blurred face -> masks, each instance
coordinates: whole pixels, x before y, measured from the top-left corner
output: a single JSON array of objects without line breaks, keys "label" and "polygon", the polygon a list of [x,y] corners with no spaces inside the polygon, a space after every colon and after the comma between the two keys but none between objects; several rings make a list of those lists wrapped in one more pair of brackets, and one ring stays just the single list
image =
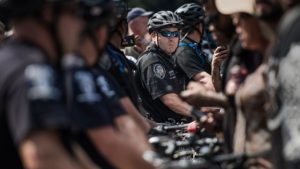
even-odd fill
[{"label": "blurred face", "polygon": [[229,15],[224,15],[218,12],[218,11],[213,0],[209,0],[204,4],[204,8],[206,16],[208,17],[210,23],[209,28],[209,29],[212,33],[213,39],[217,41],[220,45],[227,45],[231,39],[234,32],[234,27],[232,23],[231,19]]},{"label": "blurred face", "polygon": [[245,49],[247,49],[255,51],[259,50],[260,48],[261,43],[265,41],[265,40],[261,32],[259,20],[256,18],[250,15],[241,13],[237,13],[237,14],[232,15],[233,22],[236,27],[236,32],[242,45]]},{"label": "blurred face", "polygon": [[158,32],[153,32],[152,35],[152,41],[154,41],[157,45],[162,50],[167,54],[169,55],[173,54],[176,50],[179,42],[179,36],[180,34],[178,28],[174,28],[174,27],[172,28],[167,28],[163,29]]},{"label": "blurred face", "polygon": [[128,23],[129,28],[130,32],[130,34],[132,34],[136,35],[140,37],[142,37],[147,33],[147,29],[148,17],[146,16],[142,16],[138,17]]},{"label": "blurred face", "polygon": [[99,27],[98,28],[96,32],[96,36],[98,41],[98,47],[100,50],[104,49],[108,40],[108,34],[109,34],[108,30],[108,26],[104,25],[103,25]]},{"label": "blurred face", "polygon": [[78,16],[75,15],[75,11],[66,9],[59,18],[58,23],[58,33],[61,43],[63,47],[63,51],[65,54],[68,53],[73,52],[76,48],[79,42],[79,33],[81,32],[82,26],[81,20],[80,20]]}]

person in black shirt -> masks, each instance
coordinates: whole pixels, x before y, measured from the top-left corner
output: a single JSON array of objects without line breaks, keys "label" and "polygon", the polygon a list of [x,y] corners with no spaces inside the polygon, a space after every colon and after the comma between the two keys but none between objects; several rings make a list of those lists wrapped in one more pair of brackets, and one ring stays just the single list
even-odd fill
[{"label": "person in black shirt", "polygon": [[136,87],[134,83],[134,75],[133,73],[136,68],[135,64],[131,64],[131,62],[127,59],[125,55],[120,49],[125,41],[128,30],[127,18],[128,8],[126,4],[123,0],[114,0],[117,9],[117,13],[115,21],[117,25],[110,27],[111,36],[108,44],[106,49],[107,57],[100,60],[100,65],[111,73],[115,77],[117,81],[124,90],[131,100],[133,104],[137,107],[138,105],[138,93]]},{"label": "person in black shirt", "polygon": [[[122,101],[126,96],[112,77],[103,69],[97,65],[97,61],[101,54],[105,46],[108,32],[108,24],[113,15],[113,5],[112,0],[90,4],[88,0],[81,0],[81,4],[84,8],[85,23],[86,25],[84,32],[82,34],[78,54],[65,57],[65,65],[66,81],[67,100],[74,137],[89,156],[92,161],[101,168],[128,168],[132,169],[147,168],[155,168],[141,157],[144,153],[152,150],[143,132],[135,123],[123,108]],[[101,9],[102,13],[92,13],[97,9]],[[99,42],[105,43],[97,43],[92,39],[96,39],[96,35]]]},{"label": "person in black shirt", "polygon": [[204,27],[204,12],[201,6],[197,4],[193,3],[189,3],[183,5],[174,12],[181,17],[184,23],[184,26],[182,30],[183,37],[176,52],[173,56],[176,64],[183,73],[188,81],[192,80],[197,81],[204,84],[208,89],[214,90],[214,88],[211,77],[210,72],[211,74],[211,64],[206,55],[202,51],[201,47],[198,46],[200,45],[203,37]]},{"label": "person in black shirt", "polygon": [[180,99],[177,94],[185,88],[185,80],[176,70],[171,56],[175,51],[177,47],[179,39],[179,28],[182,24],[181,20],[177,15],[170,11],[160,11],[151,17],[148,23],[148,30],[151,35],[153,42],[143,55],[142,55],[138,61],[137,75],[137,81],[139,85],[139,88],[142,99],[142,105],[148,113],[148,117],[156,122],[167,123],[188,122],[187,116],[189,116],[194,109],[189,105]]},{"label": "person in black shirt", "polygon": [[[72,158],[67,135],[64,134],[69,125],[69,121],[65,110],[60,73],[58,67],[59,57],[73,49],[81,27],[79,18],[75,15],[74,10],[77,10],[77,3],[71,0],[67,1],[48,1],[44,0],[28,1],[23,1],[9,0],[0,2],[1,9],[8,10],[8,19],[13,22],[14,34],[12,38],[4,43],[0,50],[0,67],[1,71],[0,80],[1,89],[0,94],[0,141],[1,157],[0,162],[1,168],[18,169],[24,168],[28,169],[41,168],[72,169],[78,169],[82,167]],[[64,34],[67,29],[69,34]]]},{"label": "person in black shirt", "polygon": [[124,92],[127,97],[122,100],[122,105],[126,110],[133,118],[137,124],[139,124],[140,128],[146,133],[150,130],[152,123],[146,121],[146,120],[138,110],[142,110],[140,106],[139,99],[139,95],[136,84],[135,85],[134,70],[136,69],[136,65],[131,63],[120,49],[122,45],[123,39],[127,32],[127,23],[126,21],[128,9],[127,6],[123,0],[114,0],[114,3],[117,9],[117,13],[115,19],[115,25],[110,26],[110,31],[111,35],[108,44],[106,48],[105,53],[99,60],[99,65],[110,73],[115,79]]}]

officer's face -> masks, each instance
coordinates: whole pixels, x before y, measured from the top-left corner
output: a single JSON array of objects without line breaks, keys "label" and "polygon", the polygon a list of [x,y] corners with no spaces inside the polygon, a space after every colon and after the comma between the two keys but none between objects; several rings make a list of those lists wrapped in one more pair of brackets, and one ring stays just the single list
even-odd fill
[{"label": "officer's face", "polygon": [[161,49],[166,53],[170,55],[176,51],[179,41],[179,36],[180,34],[178,28],[174,28],[174,27],[172,28],[167,28],[163,29],[156,33],[153,33],[152,38],[152,39],[160,48]]},{"label": "officer's face", "polygon": [[67,9],[65,10],[64,11],[59,18],[58,23],[58,31],[60,40],[62,44],[63,50],[63,51],[65,54],[74,51],[74,48],[75,50],[77,46],[79,41],[79,33],[81,32],[82,26],[81,20],[80,20],[78,16],[75,15],[75,11],[74,11],[71,9]]}]

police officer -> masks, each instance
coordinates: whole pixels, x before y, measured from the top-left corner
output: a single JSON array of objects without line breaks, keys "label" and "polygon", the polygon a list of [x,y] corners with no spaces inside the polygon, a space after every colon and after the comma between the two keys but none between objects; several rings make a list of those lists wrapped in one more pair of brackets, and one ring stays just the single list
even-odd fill
[{"label": "police officer", "polygon": [[115,79],[126,95],[126,99],[122,99],[122,104],[128,113],[133,117],[136,122],[145,133],[149,132],[150,125],[141,114],[137,109],[141,110],[138,99],[139,95],[135,82],[134,75],[134,69],[136,69],[136,65],[131,63],[120,49],[122,45],[122,43],[126,42],[125,38],[124,38],[127,33],[127,15],[128,9],[126,3],[122,0],[113,0],[116,7],[116,14],[114,19],[115,25],[111,26],[110,29],[111,36],[110,37],[109,42],[106,48],[106,55],[105,55],[99,59],[100,66],[109,72]]},{"label": "police officer", "polygon": [[185,83],[184,79],[177,73],[174,67],[174,63],[171,57],[178,45],[180,35],[179,30],[182,24],[181,19],[177,15],[170,11],[161,11],[156,13],[149,19],[148,26],[148,30],[151,35],[153,42],[146,51],[140,58],[137,65],[137,80],[142,98],[142,105],[148,113],[149,118],[157,122],[163,123],[168,122],[168,123],[187,122],[186,116],[190,115],[192,110],[194,110],[191,106],[184,102],[178,97],[178,93],[184,89]]},{"label": "police officer", "polygon": [[112,18],[113,4],[111,0],[99,1],[81,0],[81,5],[84,9],[84,18],[86,25],[81,37],[79,50],[78,54],[65,57],[64,61],[65,65],[67,83],[68,108],[72,123],[73,133],[76,139],[95,164],[102,168],[122,168],[135,169],[146,168],[153,169],[153,166],[142,158],[144,153],[151,152],[151,148],[145,136],[135,123],[123,108],[120,100],[126,96],[111,76],[103,69],[97,65],[98,57],[102,55],[102,52],[105,47],[109,28],[109,22]]},{"label": "police officer", "polygon": [[136,88],[134,81],[133,70],[135,69],[135,65],[130,62],[126,57],[122,51],[121,52],[122,43],[127,43],[125,37],[127,33],[127,18],[128,8],[126,4],[123,0],[114,0],[116,7],[117,13],[115,18],[116,24],[115,26],[110,28],[111,34],[108,45],[106,50],[109,58],[103,58],[100,62],[101,65],[113,75],[129,97],[133,103],[137,106],[138,100]]},{"label": "police officer", "polygon": [[202,51],[201,47],[199,47],[201,43],[203,37],[204,31],[204,12],[201,6],[197,4],[193,3],[189,3],[181,6],[174,12],[178,15],[183,19],[184,25],[183,30],[182,28],[183,37],[176,52],[173,56],[177,67],[184,73],[186,78],[189,80],[197,81],[202,83],[210,89],[214,89],[212,82],[210,73],[211,69],[210,62],[206,56]]},{"label": "police officer", "polygon": [[77,3],[72,0],[65,1],[31,0],[32,1],[7,0],[0,3],[1,9],[6,10],[15,32],[12,38],[4,43],[0,50],[0,64],[1,74],[0,83],[1,87],[0,96],[0,141],[1,157],[0,162],[1,168],[18,169],[24,168],[28,169],[39,168],[73,169],[81,168],[70,155],[67,142],[61,140],[68,140],[63,131],[68,128],[69,123],[67,118],[63,100],[63,95],[60,74],[57,69],[60,56],[71,51],[76,44],[78,34],[81,28],[80,20],[75,13],[77,9]]}]

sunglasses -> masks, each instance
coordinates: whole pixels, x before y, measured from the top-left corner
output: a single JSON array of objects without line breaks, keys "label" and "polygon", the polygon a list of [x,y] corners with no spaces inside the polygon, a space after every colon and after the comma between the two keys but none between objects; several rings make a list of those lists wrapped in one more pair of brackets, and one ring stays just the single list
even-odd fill
[{"label": "sunglasses", "polygon": [[158,33],[164,37],[170,38],[171,37],[179,37],[180,35],[179,31],[174,32],[168,31],[161,31]]}]

